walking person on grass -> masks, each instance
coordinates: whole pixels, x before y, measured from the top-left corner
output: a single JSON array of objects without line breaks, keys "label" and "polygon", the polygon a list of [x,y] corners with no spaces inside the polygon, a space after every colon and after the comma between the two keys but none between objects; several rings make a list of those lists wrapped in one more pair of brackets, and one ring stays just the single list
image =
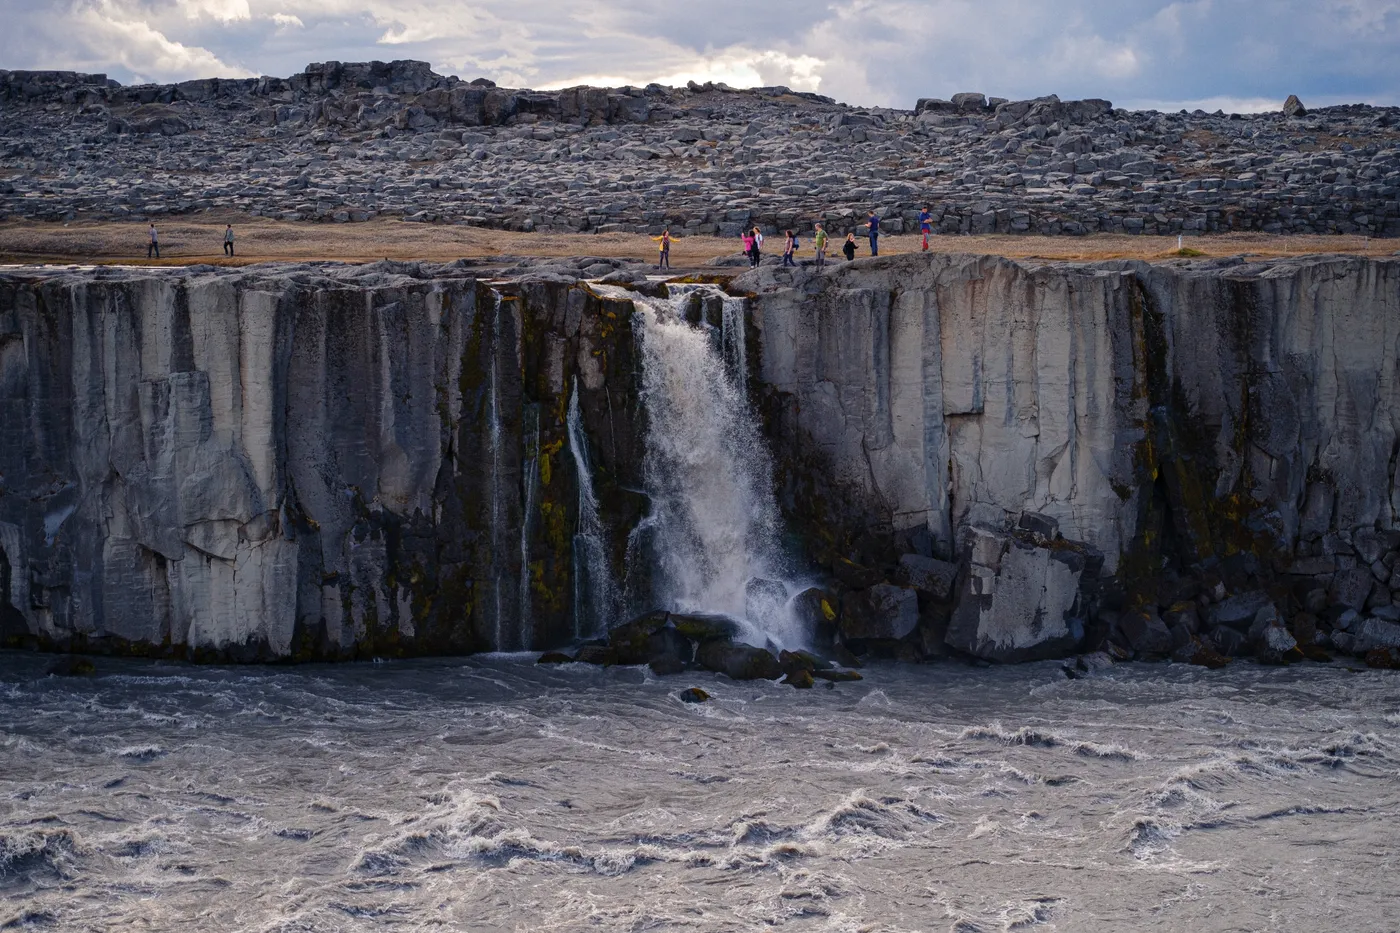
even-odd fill
[{"label": "walking person on grass", "polygon": [[158,234],[156,226],[151,222],[148,232],[148,248],[147,255],[148,261],[154,255],[155,259],[160,259],[160,252]]},{"label": "walking person on grass", "polygon": [[223,239],[223,246],[224,254],[229,257],[234,257],[234,249],[235,237],[233,229],[230,223],[226,228]]}]

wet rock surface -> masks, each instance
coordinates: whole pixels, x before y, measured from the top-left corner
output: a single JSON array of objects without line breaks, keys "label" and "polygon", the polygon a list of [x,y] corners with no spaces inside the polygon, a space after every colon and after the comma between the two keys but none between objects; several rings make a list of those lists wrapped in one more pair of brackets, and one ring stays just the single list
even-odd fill
[{"label": "wet rock surface", "polygon": [[1359,105],[1306,109],[1292,97],[1279,113],[1240,115],[1125,111],[1104,100],[1003,100],[969,92],[952,101],[920,100],[913,110],[855,107],[779,87],[740,91],[713,84],[531,91],[435,75],[423,62],[317,63],[291,78],[210,79],[171,85],[118,86],[102,75],[0,70],[0,217],[50,220],[144,218],[227,210],[283,219],[360,222],[377,216],[535,231],[634,231],[731,236],[753,223],[773,232],[823,219],[834,233],[857,228],[873,208],[885,218],[885,233],[916,232],[920,208],[929,207],[938,233],[1185,234],[1232,231],[1400,235],[1400,109]]}]

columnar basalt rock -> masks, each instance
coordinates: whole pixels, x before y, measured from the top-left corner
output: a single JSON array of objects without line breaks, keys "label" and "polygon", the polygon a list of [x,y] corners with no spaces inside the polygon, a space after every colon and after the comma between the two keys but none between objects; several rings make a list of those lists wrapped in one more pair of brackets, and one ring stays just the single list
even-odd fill
[{"label": "columnar basalt rock", "polygon": [[574,638],[571,531],[578,497],[572,457],[565,448],[567,398],[576,386],[597,487],[611,505],[620,486],[636,486],[629,305],[600,300],[570,282],[528,278],[498,292],[458,269],[381,264],[356,270],[305,267],[241,274],[18,273],[0,276],[0,423],[0,633],[6,643],[216,658],[335,658],[522,648],[563,643]]},{"label": "columnar basalt rock", "polygon": [[[769,418],[780,451],[790,512],[808,525],[831,561],[851,557],[871,562],[869,536],[927,534],[937,555],[972,561],[958,613],[976,596],[1003,646],[1035,647],[1007,631],[991,596],[1004,560],[972,560],[967,540],[1011,541],[1007,534],[1033,512],[1053,520],[1047,546],[1097,551],[1121,598],[1168,607],[1176,601],[1162,581],[1178,572],[1195,578],[1338,589],[1356,609],[1389,606],[1400,594],[1389,587],[1400,498],[1395,459],[1400,421],[1396,368],[1400,353],[1400,262],[1321,257],[1273,262],[1025,264],[983,256],[905,256],[845,265],[818,277],[805,270],[762,269],[737,279],[733,287],[753,293]],[[1086,617],[1047,575],[1039,594],[1021,594],[1015,616],[1048,639],[1066,634],[1065,619]],[[976,619],[959,615],[948,638],[961,649],[1006,661],[1006,651],[979,648]]]},{"label": "columnar basalt rock", "polygon": [[[1374,652],[1400,620],[1400,389],[1400,262],[1325,256],[1274,261],[1019,263],[991,257],[929,255],[871,259],[824,270],[763,268],[733,279],[730,292],[747,294],[747,380],[774,454],[782,503],[811,556],[831,577],[796,601],[814,636],[894,657],[935,657],[950,649],[1002,662],[1042,658],[1081,647],[1218,662],[1242,652],[1280,663],[1322,648]],[[570,398],[578,392],[575,431],[587,446],[606,559],[621,580],[631,533],[650,508],[643,495],[644,431],[632,302],[581,282],[599,276],[657,289],[614,263],[588,259],[512,265],[484,285],[466,263],[163,270],[13,270],[0,275],[0,634],[6,643],[231,659],[334,658],[555,647],[578,640],[574,538],[580,499],[570,443]],[[687,639],[697,622],[670,617]]]}]

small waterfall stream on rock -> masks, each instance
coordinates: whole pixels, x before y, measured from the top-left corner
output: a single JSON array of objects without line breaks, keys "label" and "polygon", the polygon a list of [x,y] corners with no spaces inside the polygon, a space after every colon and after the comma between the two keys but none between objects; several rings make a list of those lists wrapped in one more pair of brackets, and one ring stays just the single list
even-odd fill
[{"label": "small waterfall stream on rock", "polygon": [[573,539],[574,574],[574,634],[576,638],[592,636],[613,619],[617,611],[617,592],[608,568],[603,526],[599,514],[586,438],[582,425],[576,381],[569,398],[566,422],[568,441],[578,477],[578,510],[577,529]]},{"label": "small waterfall stream on rock", "polygon": [[[629,579],[648,581],[650,593],[628,593],[634,608],[664,607],[676,611],[726,614],[750,625],[749,639],[794,647],[806,641],[787,604],[794,591],[780,544],[780,517],[774,493],[772,460],[745,392],[744,304],[709,286],[673,286],[669,300],[648,299],[633,295],[642,369],[642,398],[647,417],[644,475],[651,510],[629,549]],[[721,326],[688,323],[681,312],[698,290],[704,303],[722,302]],[[646,564],[646,572],[636,573],[635,562]]]},{"label": "small waterfall stream on rock", "polygon": [[493,291],[492,325],[494,338],[491,354],[489,397],[489,411],[492,465],[491,482],[492,584],[494,606],[494,646],[498,651],[504,647],[503,603],[502,598],[504,570],[502,565],[503,545],[501,537],[504,490],[502,415],[500,404],[500,352],[502,303],[501,296]]}]

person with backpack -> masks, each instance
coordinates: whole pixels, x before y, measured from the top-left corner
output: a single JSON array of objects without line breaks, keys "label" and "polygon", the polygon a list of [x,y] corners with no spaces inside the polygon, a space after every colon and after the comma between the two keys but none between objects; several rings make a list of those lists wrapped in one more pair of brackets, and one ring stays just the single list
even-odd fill
[{"label": "person with backpack", "polygon": [[790,229],[786,231],[786,239],[783,256],[783,264],[785,267],[790,266],[797,266],[793,256],[796,249],[797,239],[794,231]]},{"label": "person with backpack", "polygon": [[752,261],[755,268],[761,265],[761,260],[762,248],[764,237],[759,227],[754,226],[752,230],[753,246],[753,252]]}]

